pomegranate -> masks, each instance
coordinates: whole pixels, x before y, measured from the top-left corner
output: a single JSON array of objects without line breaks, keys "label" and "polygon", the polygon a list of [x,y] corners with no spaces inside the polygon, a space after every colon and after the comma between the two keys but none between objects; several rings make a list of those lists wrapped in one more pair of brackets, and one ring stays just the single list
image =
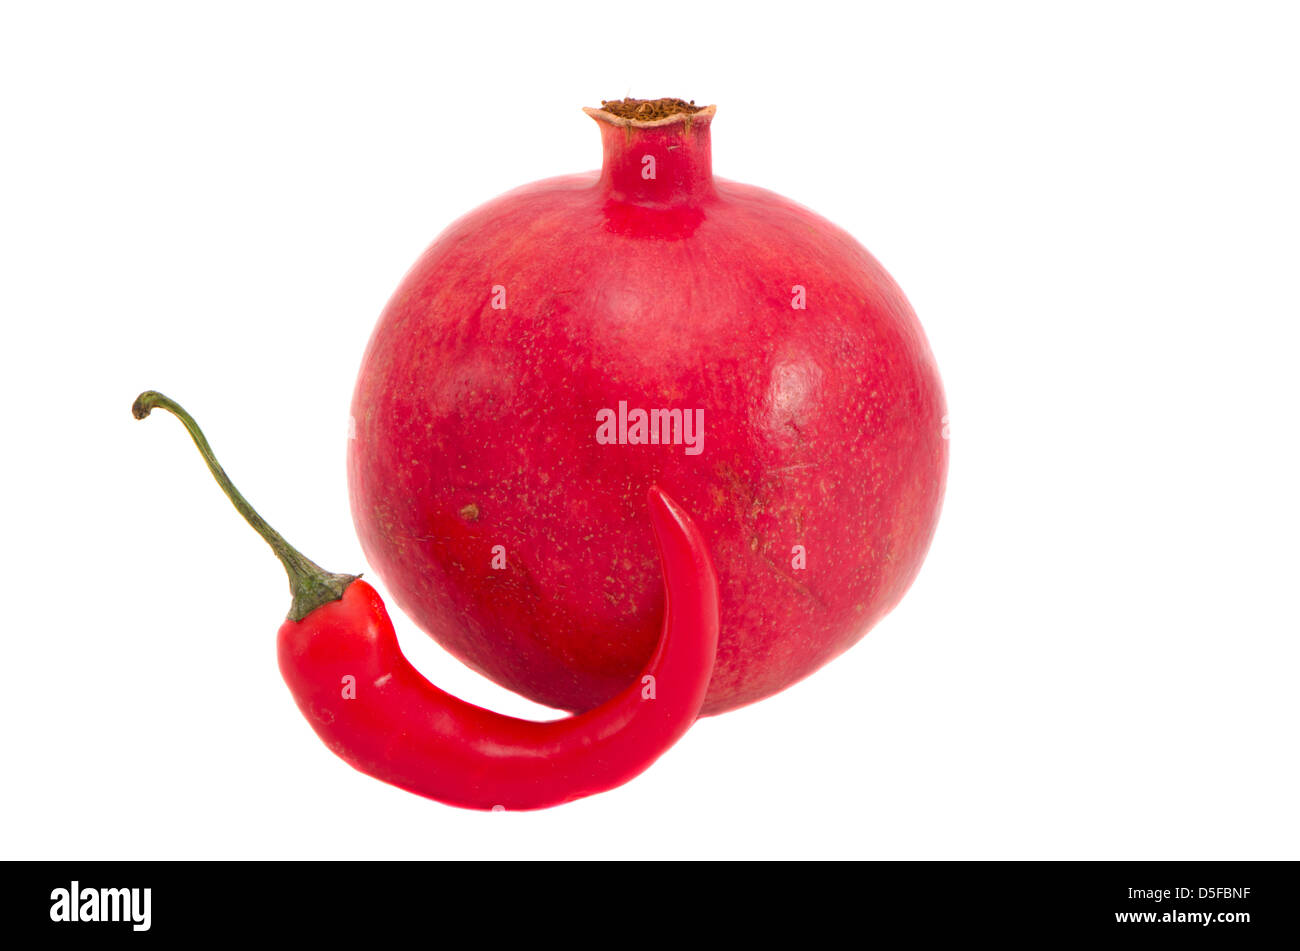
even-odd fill
[{"label": "pomegranate", "polygon": [[943,392],[925,336],[901,290],[867,250],[827,220],[770,191],[713,177],[709,128],[716,109],[673,100],[625,100],[586,110],[600,125],[603,169],[540,181],[504,194],[455,221],[421,256],[388,303],[370,340],[356,386],[348,464],[353,515],[365,553],[403,610],[464,663],[534,701],[571,711],[589,710],[627,686],[656,646],[664,604],[649,524],[645,491],[658,483],[692,513],[710,541],[721,588],[721,630],[715,669],[703,713],[714,714],[766,697],[809,674],[859,640],[901,598],[919,570],[940,510],[947,464]]}]

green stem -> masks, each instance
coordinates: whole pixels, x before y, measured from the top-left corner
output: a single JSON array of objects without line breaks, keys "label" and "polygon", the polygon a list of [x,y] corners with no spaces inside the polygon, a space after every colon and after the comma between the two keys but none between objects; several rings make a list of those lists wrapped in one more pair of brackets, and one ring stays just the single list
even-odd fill
[{"label": "green stem", "polygon": [[179,419],[189,433],[213,476],[236,509],[269,545],[286,570],[293,600],[288,618],[297,622],[322,605],[342,598],[344,589],[359,576],[327,572],[292,546],[261,517],[237,490],[217,460],[203,433],[193,418],[176,402],[156,391],[147,391],[138,395],[131,410],[136,419],[145,419],[155,407],[165,409]]}]

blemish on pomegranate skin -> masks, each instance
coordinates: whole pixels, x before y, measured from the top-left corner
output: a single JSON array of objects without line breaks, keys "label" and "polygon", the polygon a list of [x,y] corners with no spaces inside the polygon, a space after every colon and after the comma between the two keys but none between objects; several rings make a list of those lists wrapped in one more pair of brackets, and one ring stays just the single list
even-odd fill
[{"label": "blemish on pomegranate skin", "polygon": [[802,430],[810,424],[817,410],[823,375],[821,368],[813,358],[804,356],[787,360],[776,365],[772,370],[766,400],[766,428],[775,435],[786,429],[791,430],[796,439],[802,435]]},{"label": "blemish on pomegranate skin", "polygon": [[477,521],[480,515],[480,511],[478,507],[475,503],[469,503],[460,509],[459,513],[462,518],[469,522],[473,522]]}]

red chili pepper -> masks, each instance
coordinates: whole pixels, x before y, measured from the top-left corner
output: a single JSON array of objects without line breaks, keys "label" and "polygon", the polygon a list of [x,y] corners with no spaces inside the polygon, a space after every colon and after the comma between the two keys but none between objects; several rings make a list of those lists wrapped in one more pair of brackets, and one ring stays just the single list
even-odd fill
[{"label": "red chili pepper", "polygon": [[549,807],[613,788],[640,774],[683,735],[698,716],[713,670],[718,634],[717,580],[706,545],[692,519],[656,486],[649,489],[649,507],[665,580],[666,604],[660,643],[639,678],[616,697],[589,712],[549,722],[528,721],[498,714],[457,699],[428,682],[403,656],[382,600],[371,586],[356,576],[328,573],[293,548],[252,509],[230,482],[193,418],[173,400],[151,390],[137,397],[132,413],[141,420],[159,406],[177,416],[188,430],[210,470],[234,505],[272,547],[288,573],[294,604],[278,635],[279,669],[304,715],[328,748],[360,771],[418,794],[465,808],[522,810]]}]

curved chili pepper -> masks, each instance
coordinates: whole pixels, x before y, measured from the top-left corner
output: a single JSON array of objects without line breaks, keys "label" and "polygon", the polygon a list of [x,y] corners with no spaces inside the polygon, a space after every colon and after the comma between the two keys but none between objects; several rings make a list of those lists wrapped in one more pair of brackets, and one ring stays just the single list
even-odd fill
[{"label": "curved chili pepper", "polygon": [[159,406],[177,416],[187,429],[217,481],[238,510],[270,545],[288,573],[294,604],[278,635],[279,666],[300,710],[329,749],[362,772],[415,793],[466,808],[522,810],[552,806],[614,788],[641,773],[682,736],[698,716],[713,670],[718,634],[718,585],[706,544],[690,516],[656,486],[649,489],[649,508],[665,580],[666,606],[660,642],[639,678],[613,699],[586,713],[542,723],[501,715],[456,698],[431,684],[404,658],[380,595],[357,576],[328,573],[293,548],[252,509],[230,482],[196,423],[178,403],[150,390],[137,397],[132,413],[141,420]]}]

